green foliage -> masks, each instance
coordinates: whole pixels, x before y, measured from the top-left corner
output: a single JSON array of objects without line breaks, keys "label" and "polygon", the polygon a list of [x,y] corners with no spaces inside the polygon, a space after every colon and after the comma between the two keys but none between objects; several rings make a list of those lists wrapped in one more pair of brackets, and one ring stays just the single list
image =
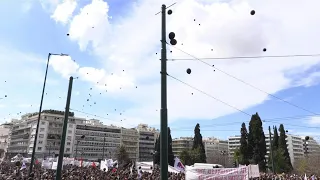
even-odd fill
[{"label": "green foliage", "polygon": [[279,143],[279,139],[278,130],[276,126],[272,129],[274,129],[274,133],[272,143],[272,148],[275,150],[279,149],[278,148]]},{"label": "green foliage", "polygon": [[194,130],[194,140],[192,149],[195,150],[195,149],[199,149],[200,153],[200,162],[198,163],[206,163],[206,157],[204,145],[202,140],[202,136],[200,132],[200,127],[199,123],[197,123]]},{"label": "green foliage", "polygon": [[239,164],[246,165],[250,164],[249,163],[248,154],[248,135],[245,123],[242,123],[241,131],[240,148],[238,151],[239,155],[238,154],[238,159],[237,159]]},{"label": "green foliage", "polygon": [[[169,127],[168,128],[168,163],[169,165],[174,166],[174,156],[172,146],[172,140],[171,131]],[[161,136],[159,134],[159,136],[156,140],[155,146],[154,149],[155,150],[154,163],[160,165],[160,150],[161,152],[160,144],[160,140]]]},{"label": "green foliage", "polygon": [[130,161],[129,156],[125,148],[125,146],[121,145],[118,149],[117,154],[117,158],[118,162],[120,165],[129,163]]},{"label": "green foliage", "polygon": [[253,163],[259,165],[259,170],[263,172],[267,171],[266,170],[266,161],[265,156],[267,151],[266,149],[266,145],[264,132],[263,130],[261,118],[259,116],[257,112],[256,114],[252,115],[249,125],[248,144],[248,155]]},{"label": "green foliage", "polygon": [[[284,151],[281,149],[276,149],[278,150],[274,150],[273,154],[274,166],[275,173],[282,173],[287,172],[286,170],[288,167],[286,163],[285,157],[283,155]],[[272,163],[271,158],[270,156],[268,163],[269,167],[272,167]]]},{"label": "green foliage", "polygon": [[182,151],[179,155],[179,157],[183,164],[188,165],[189,165],[189,166],[194,164],[195,163],[200,163],[202,162],[201,155],[201,149],[199,148],[195,148],[197,149],[192,149],[190,150],[186,149]]},{"label": "green foliage", "polygon": [[168,128],[168,163],[170,166],[174,166],[174,157],[172,145],[172,140],[171,131],[169,127]]},{"label": "green foliage", "polygon": [[283,168],[285,173],[292,171],[293,169],[291,162],[290,156],[288,150],[286,142],[286,136],[283,124],[280,124],[279,131],[280,132],[278,148],[284,153],[282,154],[285,159],[285,161],[286,165]]}]

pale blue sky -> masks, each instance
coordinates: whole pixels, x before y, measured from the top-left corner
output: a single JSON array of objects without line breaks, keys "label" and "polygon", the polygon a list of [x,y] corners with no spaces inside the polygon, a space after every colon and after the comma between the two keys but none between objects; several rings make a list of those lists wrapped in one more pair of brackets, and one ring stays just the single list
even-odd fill
[{"label": "pale blue sky", "polygon": [[[20,113],[38,112],[46,60],[48,53],[68,53],[73,61],[67,58],[54,57],[50,66],[43,109],[63,109],[65,105],[69,74],[80,78],[74,82],[71,108],[99,116],[105,124],[115,124],[128,127],[142,123],[146,123],[158,128],[160,119],[160,73],[160,55],[160,15],[155,16],[163,2],[143,0],[131,1],[121,0],[95,1],[85,0],[77,2],[74,11],[68,16],[71,4],[60,11],[55,10],[63,3],[58,1],[22,0],[12,1],[6,0],[0,2],[0,97],[8,96],[0,101],[0,122],[19,117]],[[319,3],[315,0],[308,2],[291,1],[292,7],[286,9],[286,2],[278,4],[275,0],[260,5],[257,0],[240,1],[225,3],[203,1],[183,0],[173,7],[174,14],[168,17],[168,32],[173,31],[177,33],[178,47],[198,57],[262,56],[267,55],[312,54],[319,53],[320,40],[317,33],[320,28],[319,13],[317,9]],[[318,116],[269,96],[226,75],[196,61],[168,62],[168,73],[249,114],[259,113],[262,119],[270,119],[264,123],[265,127],[283,123],[290,133],[294,134],[319,136],[320,120]],[[320,88],[320,56],[318,57],[280,58],[218,60],[208,61],[216,67],[259,88],[291,103],[315,113],[320,112],[319,92]],[[192,136],[195,124],[200,123],[202,136],[213,136],[225,139],[229,136],[239,134],[241,123],[250,121],[250,117],[211,98],[177,82],[168,77],[168,107],[170,125],[174,137]],[[168,58],[193,58],[169,46]],[[94,118],[94,116],[76,112],[76,116]],[[271,11],[275,8],[284,7],[284,13]],[[190,75],[184,73],[187,68],[193,69]],[[251,8],[257,11],[255,16],[250,15]],[[164,0],[168,5],[173,3],[169,0]],[[298,8],[301,15],[294,14]],[[109,10],[103,8],[104,5],[109,5]],[[267,52],[262,52],[262,48],[268,48]],[[299,9],[302,6],[311,8]]]}]

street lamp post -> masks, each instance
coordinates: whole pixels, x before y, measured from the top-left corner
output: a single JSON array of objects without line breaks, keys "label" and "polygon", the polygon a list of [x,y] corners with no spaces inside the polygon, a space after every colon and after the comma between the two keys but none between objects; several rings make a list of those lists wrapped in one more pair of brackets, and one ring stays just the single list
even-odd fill
[{"label": "street lamp post", "polygon": [[223,157],[224,167],[226,167],[226,160],[225,156],[227,155],[227,151],[223,150],[222,149],[221,153]]},{"label": "street lamp post", "polygon": [[45,74],[43,86],[41,98],[39,110],[38,116],[36,129],[36,133],[34,137],[34,141],[32,153],[31,162],[29,170],[29,176],[31,175],[33,168],[34,160],[35,156],[35,152],[37,143],[38,133],[39,129],[40,121],[41,114],[43,101],[45,89],[47,76],[49,64],[50,58],[52,55],[63,56],[70,56],[66,54],[57,54],[49,53],[48,56],[47,61]]},{"label": "street lamp post", "polygon": [[106,134],[104,134],[103,148],[102,161],[104,159],[105,147]]},{"label": "street lamp post", "polygon": [[[76,149],[75,159],[77,159],[78,145],[80,141],[81,140],[77,140]],[[85,137],[85,135],[83,135],[79,138],[84,139]]]}]

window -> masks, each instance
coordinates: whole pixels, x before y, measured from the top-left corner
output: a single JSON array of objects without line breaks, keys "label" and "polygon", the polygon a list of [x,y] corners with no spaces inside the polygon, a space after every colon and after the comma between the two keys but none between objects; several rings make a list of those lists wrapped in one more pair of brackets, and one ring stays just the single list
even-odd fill
[{"label": "window", "polygon": [[67,145],[71,145],[71,142],[67,142]]},{"label": "window", "polygon": [[45,121],[42,121],[41,124],[44,125],[45,125]]},{"label": "window", "polygon": [[73,124],[69,124],[69,128],[73,128]]},{"label": "window", "polygon": [[40,151],[42,150],[42,147],[39,147],[37,148],[39,152]]},{"label": "window", "polygon": [[70,140],[71,142],[71,136],[69,136],[68,135],[67,140]]},{"label": "window", "polygon": [[70,148],[66,148],[66,152],[70,152]]},{"label": "window", "polygon": [[68,134],[72,134],[72,130],[68,130]]},{"label": "window", "polygon": [[44,134],[39,134],[39,138],[44,138]]},{"label": "window", "polygon": [[43,141],[40,141],[37,143],[42,144],[43,144]]},{"label": "window", "polygon": [[45,130],[45,128],[40,128],[40,132],[44,132]]}]

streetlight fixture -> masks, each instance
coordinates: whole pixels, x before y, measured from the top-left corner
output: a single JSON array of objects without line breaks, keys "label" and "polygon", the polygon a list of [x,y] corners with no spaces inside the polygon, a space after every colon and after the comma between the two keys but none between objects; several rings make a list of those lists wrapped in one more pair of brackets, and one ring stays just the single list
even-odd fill
[{"label": "streetlight fixture", "polygon": [[39,110],[38,116],[36,129],[36,133],[34,137],[33,151],[32,152],[31,163],[29,171],[29,177],[31,173],[32,173],[34,161],[35,155],[35,153],[37,142],[39,128],[41,115],[43,101],[45,89],[47,76],[49,64],[50,58],[52,56],[70,56],[67,54],[60,53],[62,54],[49,53],[48,56],[47,61],[45,74],[43,86],[41,98]]},{"label": "streetlight fixture", "polygon": [[[50,159],[51,156],[51,149],[52,145],[55,146],[55,142],[51,143],[49,143],[49,150],[48,155]],[[53,153],[54,153],[54,152],[53,151]]]},{"label": "streetlight fixture", "polygon": [[[77,140],[76,149],[75,159],[77,159],[78,145],[80,141],[81,140]],[[79,138],[84,139],[85,137],[85,135],[83,135]]]},{"label": "streetlight fixture", "polygon": [[105,153],[104,155],[105,152],[105,146],[106,134],[104,134],[103,148],[102,161],[104,158]]}]

